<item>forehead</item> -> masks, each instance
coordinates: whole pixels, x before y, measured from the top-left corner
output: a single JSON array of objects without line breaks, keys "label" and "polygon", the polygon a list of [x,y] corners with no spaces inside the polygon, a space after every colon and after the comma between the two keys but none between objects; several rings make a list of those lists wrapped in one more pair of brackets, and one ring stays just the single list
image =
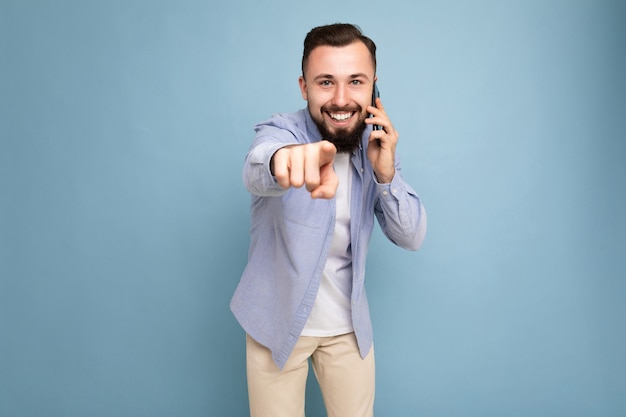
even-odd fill
[{"label": "forehead", "polygon": [[375,71],[373,60],[369,51],[363,42],[354,42],[349,45],[338,47],[324,45],[317,47],[311,51],[305,71],[307,77],[314,77],[320,74],[326,74],[338,77],[359,73],[364,73],[373,76]]}]

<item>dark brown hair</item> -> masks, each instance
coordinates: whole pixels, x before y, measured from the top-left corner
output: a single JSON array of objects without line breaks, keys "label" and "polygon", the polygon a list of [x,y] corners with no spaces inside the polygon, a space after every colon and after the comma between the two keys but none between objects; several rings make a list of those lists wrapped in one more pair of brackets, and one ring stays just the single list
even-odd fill
[{"label": "dark brown hair", "polygon": [[337,23],[332,25],[320,26],[312,29],[306,36],[304,43],[304,47],[302,61],[302,74],[304,77],[304,71],[311,53],[316,47],[323,46],[327,46],[340,47],[349,45],[355,42],[360,41],[364,43],[370,52],[375,69],[376,67],[376,45],[370,38],[364,35],[359,27],[352,24]]}]

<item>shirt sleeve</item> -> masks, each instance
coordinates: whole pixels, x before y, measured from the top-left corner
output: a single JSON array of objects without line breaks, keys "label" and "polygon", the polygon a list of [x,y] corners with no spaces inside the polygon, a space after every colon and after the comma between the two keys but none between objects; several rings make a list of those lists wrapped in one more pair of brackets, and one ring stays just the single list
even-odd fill
[{"label": "shirt sleeve", "polygon": [[282,187],[277,182],[270,169],[270,162],[272,157],[276,151],[285,146],[297,143],[296,139],[292,133],[286,130],[271,126],[256,126],[257,135],[245,159],[242,178],[245,186],[250,193],[254,195],[263,197],[268,196],[279,196],[288,191]]},{"label": "shirt sleeve", "polygon": [[270,161],[273,154],[279,149],[286,145],[274,143],[262,143],[251,149],[244,164],[243,177],[244,184],[250,193],[259,196],[278,196],[283,194],[286,190],[281,187],[277,182],[270,169]]},{"label": "shirt sleeve", "polygon": [[427,226],[426,212],[417,193],[401,178],[399,163],[397,163],[395,176],[389,184],[381,184],[374,180],[379,200],[375,206],[375,213],[382,230],[386,237],[395,244],[409,250],[418,250],[425,237]]}]

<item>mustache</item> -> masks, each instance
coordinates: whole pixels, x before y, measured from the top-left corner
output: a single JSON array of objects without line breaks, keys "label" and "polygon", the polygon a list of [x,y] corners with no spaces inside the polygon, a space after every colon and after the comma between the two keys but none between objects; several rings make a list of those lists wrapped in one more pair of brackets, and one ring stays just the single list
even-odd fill
[{"label": "mustache", "polygon": [[324,112],[355,112],[359,113],[362,111],[362,107],[360,105],[356,104],[354,105],[341,107],[333,105],[325,105],[320,108]]}]

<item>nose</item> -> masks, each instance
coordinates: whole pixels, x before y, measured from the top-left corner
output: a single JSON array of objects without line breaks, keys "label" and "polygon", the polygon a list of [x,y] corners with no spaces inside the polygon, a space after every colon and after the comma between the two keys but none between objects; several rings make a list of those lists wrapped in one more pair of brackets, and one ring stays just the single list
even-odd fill
[{"label": "nose", "polygon": [[349,101],[348,90],[345,85],[337,84],[333,95],[332,104],[339,107],[343,107],[349,104],[350,100]]}]

